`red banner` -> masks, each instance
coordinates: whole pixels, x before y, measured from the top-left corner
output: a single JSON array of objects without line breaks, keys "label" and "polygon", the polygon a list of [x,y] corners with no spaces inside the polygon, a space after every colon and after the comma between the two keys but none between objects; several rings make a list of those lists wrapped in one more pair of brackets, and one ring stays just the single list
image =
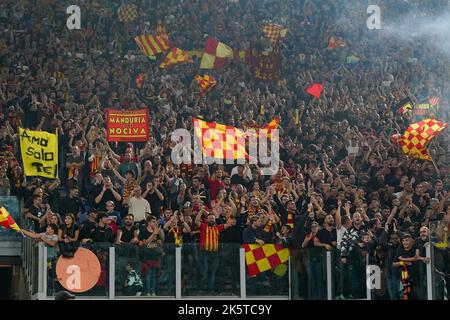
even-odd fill
[{"label": "red banner", "polygon": [[123,111],[111,109],[107,109],[107,142],[116,141],[124,141],[128,142],[135,141],[149,141],[149,122],[148,109],[144,109],[133,111]]}]

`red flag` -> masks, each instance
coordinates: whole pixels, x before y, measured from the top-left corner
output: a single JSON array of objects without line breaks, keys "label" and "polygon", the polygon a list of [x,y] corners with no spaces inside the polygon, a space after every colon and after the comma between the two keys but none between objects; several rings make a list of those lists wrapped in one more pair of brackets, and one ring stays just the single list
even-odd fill
[{"label": "red flag", "polygon": [[16,223],[8,211],[3,207],[1,207],[0,210],[0,226],[4,227],[4,228],[20,231],[20,228]]},{"label": "red flag", "polygon": [[315,97],[316,99],[320,99],[320,95],[323,90],[323,88],[322,84],[318,83],[315,83],[305,90],[311,95]]}]

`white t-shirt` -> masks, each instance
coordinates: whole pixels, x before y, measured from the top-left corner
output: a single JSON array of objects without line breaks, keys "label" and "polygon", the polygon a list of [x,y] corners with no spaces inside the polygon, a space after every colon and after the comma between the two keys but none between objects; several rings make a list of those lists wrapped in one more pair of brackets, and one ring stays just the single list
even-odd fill
[{"label": "white t-shirt", "polygon": [[147,212],[151,214],[151,210],[149,202],[145,199],[141,197],[142,198],[131,197],[129,201],[129,208],[128,213],[134,215],[134,219],[137,223],[145,219],[145,215]]},{"label": "white t-shirt", "polygon": [[342,225],[340,229],[336,229],[337,237],[337,247],[340,251],[341,248],[341,245],[344,233],[345,233],[346,230],[347,229],[343,226]]}]

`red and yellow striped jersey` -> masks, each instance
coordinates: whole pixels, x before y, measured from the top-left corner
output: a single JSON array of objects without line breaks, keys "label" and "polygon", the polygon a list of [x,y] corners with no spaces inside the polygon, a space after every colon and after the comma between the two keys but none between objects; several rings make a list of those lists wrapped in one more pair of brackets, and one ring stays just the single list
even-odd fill
[{"label": "red and yellow striped jersey", "polygon": [[212,252],[214,252],[218,251],[219,237],[219,233],[220,233],[225,230],[224,229],[224,225],[220,225],[210,226],[206,223],[202,223],[200,227],[200,246],[201,250]]}]

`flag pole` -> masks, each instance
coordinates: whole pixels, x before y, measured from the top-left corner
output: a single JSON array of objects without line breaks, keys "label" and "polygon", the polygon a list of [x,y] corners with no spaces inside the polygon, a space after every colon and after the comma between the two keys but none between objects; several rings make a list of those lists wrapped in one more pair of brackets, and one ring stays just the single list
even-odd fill
[{"label": "flag pole", "polygon": [[20,230],[17,231],[24,237],[22,238],[26,238],[26,236],[23,232],[21,228]]},{"label": "flag pole", "polygon": [[[434,160],[431,156],[432,155],[430,155],[431,161],[438,175],[440,175],[440,171],[437,165]],[[426,151],[427,149],[428,154],[430,154],[430,153],[427,147]]]}]

